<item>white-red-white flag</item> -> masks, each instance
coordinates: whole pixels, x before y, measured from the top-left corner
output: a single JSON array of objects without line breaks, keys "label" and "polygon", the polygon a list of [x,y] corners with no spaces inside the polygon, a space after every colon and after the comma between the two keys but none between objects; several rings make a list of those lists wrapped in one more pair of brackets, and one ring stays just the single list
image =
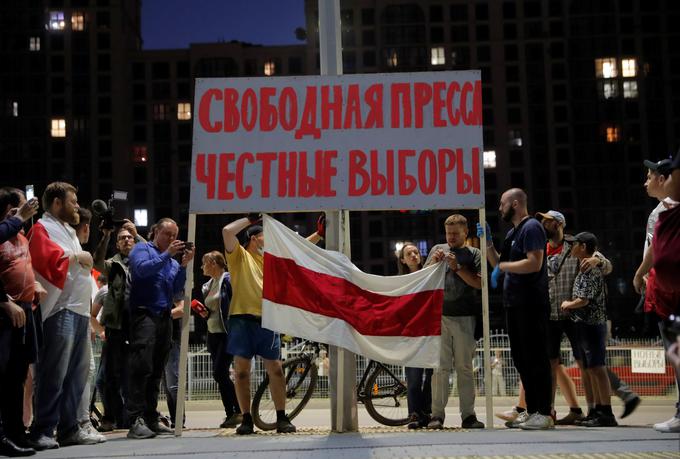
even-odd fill
[{"label": "white-red-white flag", "polygon": [[439,358],[445,263],[439,263],[411,274],[399,276],[378,276],[362,272],[343,254],[322,249],[312,244],[266,214],[264,220],[265,246],[263,300],[263,327],[282,333],[342,347],[356,353],[381,362],[416,367],[432,368],[439,366]]}]

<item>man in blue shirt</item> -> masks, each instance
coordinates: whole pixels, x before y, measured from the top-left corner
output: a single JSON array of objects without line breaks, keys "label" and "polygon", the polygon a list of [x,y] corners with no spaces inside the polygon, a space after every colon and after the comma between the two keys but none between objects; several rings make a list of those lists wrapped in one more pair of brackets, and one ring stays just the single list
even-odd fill
[{"label": "man in blue shirt", "polygon": [[507,234],[500,255],[495,249],[491,240],[488,240],[487,259],[495,268],[492,274],[492,286],[501,273],[505,273],[503,285],[503,302],[506,312],[507,332],[509,336],[512,357],[525,389],[527,410],[508,426],[529,430],[541,430],[554,428],[554,422],[551,416],[552,381],[550,365],[546,351],[547,341],[547,329],[550,307],[548,292],[548,280],[544,253],[546,245],[546,235],[543,226],[536,220],[530,217],[527,210],[527,194],[519,188],[512,188],[503,193],[500,202],[499,211],[503,220],[512,223],[513,227]]},{"label": "man in blue shirt", "polygon": [[[160,434],[172,434],[172,430],[159,422],[157,410],[158,397],[161,379],[171,346],[172,319],[171,314],[173,299],[183,291],[186,278],[186,267],[194,255],[194,248],[177,239],[178,226],[172,219],[164,218],[156,223],[152,242],[136,244],[129,256],[129,304],[130,312],[129,393],[127,403],[131,426],[127,436],[135,439],[150,438]],[[173,258],[177,254],[182,254],[181,263]]]}]

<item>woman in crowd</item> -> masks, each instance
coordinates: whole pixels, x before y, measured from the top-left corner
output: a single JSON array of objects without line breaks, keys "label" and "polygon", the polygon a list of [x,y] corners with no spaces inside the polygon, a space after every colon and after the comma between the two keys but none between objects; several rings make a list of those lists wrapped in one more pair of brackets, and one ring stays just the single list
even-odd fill
[{"label": "woman in crowd", "polygon": [[[408,408],[410,414],[408,426],[409,429],[417,429],[426,427],[430,420],[432,395],[431,394],[431,380],[433,369],[427,369],[406,367],[407,393]],[[411,273],[420,270],[423,265],[421,256],[418,248],[413,242],[404,242],[403,246],[398,252],[398,273],[401,275]]]}]

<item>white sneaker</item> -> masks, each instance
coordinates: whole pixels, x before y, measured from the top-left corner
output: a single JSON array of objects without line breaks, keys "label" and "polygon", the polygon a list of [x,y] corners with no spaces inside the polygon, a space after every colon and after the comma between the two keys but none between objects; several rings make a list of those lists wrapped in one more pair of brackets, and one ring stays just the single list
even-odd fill
[{"label": "white sneaker", "polygon": [[537,412],[530,415],[528,419],[524,422],[519,424],[518,428],[525,430],[545,430],[554,429],[554,422],[551,416],[543,415]]},{"label": "white sneaker", "polygon": [[511,422],[515,420],[519,415],[520,414],[514,406],[513,409],[506,411],[498,413],[495,413],[495,416],[502,420]]},{"label": "white sneaker", "polygon": [[99,443],[99,439],[89,433],[84,429],[78,426],[69,436],[62,438],[57,440],[60,446],[81,445],[93,445]]},{"label": "white sneaker", "polygon": [[518,428],[520,425],[528,420],[530,416],[528,412],[526,410],[518,414],[518,416],[512,421],[508,421],[505,423],[506,427],[511,428]]},{"label": "white sneaker", "polygon": [[670,419],[664,422],[654,424],[654,429],[660,432],[667,433],[680,433],[680,418],[674,416]]},{"label": "white sneaker", "polygon": [[97,439],[98,443],[102,443],[107,441],[107,438],[102,434],[95,429],[93,425],[89,422],[88,422],[81,426],[81,428],[90,436]]}]

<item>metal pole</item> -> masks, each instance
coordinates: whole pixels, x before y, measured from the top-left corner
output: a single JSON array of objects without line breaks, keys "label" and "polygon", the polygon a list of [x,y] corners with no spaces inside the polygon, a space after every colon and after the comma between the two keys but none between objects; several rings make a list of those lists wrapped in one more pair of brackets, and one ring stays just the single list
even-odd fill
[{"label": "metal pole", "polygon": [[[483,346],[484,368],[484,375],[486,414],[486,427],[493,430],[493,404],[491,364],[490,347],[490,333],[488,283],[487,254],[487,237],[486,230],[480,239],[481,259],[482,260],[481,267],[482,301],[483,323]],[[479,208],[479,221],[483,229],[486,228],[486,215],[485,208]]]},{"label": "metal pole", "polygon": [[[179,368],[179,385],[176,403],[175,426],[175,436],[182,436],[183,420],[186,392],[187,372],[187,360],[189,337],[190,307],[193,284],[193,273],[194,261],[192,260],[186,268],[187,273],[185,286],[184,307],[182,322]],[[190,213],[188,223],[188,241],[195,241],[196,227],[196,214]]]},{"label": "metal pole", "polygon": [[[356,362],[355,355],[345,349],[330,345],[329,353],[330,369],[329,373],[331,408],[331,427],[334,432],[358,431],[358,426],[356,391]],[[342,75],[341,34],[340,19],[340,7],[339,0],[318,0],[319,24],[320,75],[334,76]],[[349,214],[347,210],[327,211],[327,220],[326,249],[331,250],[337,250],[350,257],[349,236]]]}]

